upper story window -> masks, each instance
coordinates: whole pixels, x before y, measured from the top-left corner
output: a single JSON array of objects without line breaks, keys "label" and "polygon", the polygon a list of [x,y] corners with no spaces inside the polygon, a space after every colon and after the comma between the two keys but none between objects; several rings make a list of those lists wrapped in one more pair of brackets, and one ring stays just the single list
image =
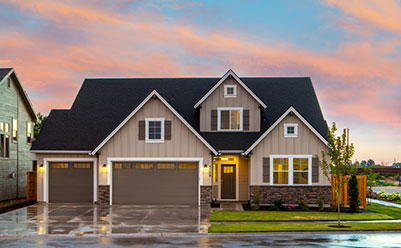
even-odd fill
[{"label": "upper story window", "polygon": [[9,78],[7,78],[7,87],[10,88],[11,86],[11,79]]},{"label": "upper story window", "polygon": [[28,144],[32,144],[32,140],[33,134],[32,136],[33,132],[32,133],[33,129],[33,123],[31,122],[27,122],[27,133],[26,131],[27,137],[27,142]]},{"label": "upper story window", "polygon": [[295,138],[293,137],[298,137],[298,124],[294,123],[287,123],[285,124],[284,125],[284,137],[290,137]]},{"label": "upper story window", "polygon": [[18,120],[14,119],[12,119],[12,138],[13,142],[17,142],[18,140]]},{"label": "upper story window", "polygon": [[9,123],[1,122],[0,123],[0,158],[9,158],[10,153],[9,144],[9,134],[10,130]]},{"label": "upper story window", "polygon": [[218,108],[218,131],[242,131],[243,129],[243,125],[242,121],[243,117],[243,109],[241,108]]},{"label": "upper story window", "polygon": [[233,98],[237,97],[237,85],[224,85],[224,97],[227,98]]},{"label": "upper story window", "polygon": [[146,121],[145,130],[145,139],[146,143],[163,143],[164,141],[164,118],[146,118],[145,121]]}]

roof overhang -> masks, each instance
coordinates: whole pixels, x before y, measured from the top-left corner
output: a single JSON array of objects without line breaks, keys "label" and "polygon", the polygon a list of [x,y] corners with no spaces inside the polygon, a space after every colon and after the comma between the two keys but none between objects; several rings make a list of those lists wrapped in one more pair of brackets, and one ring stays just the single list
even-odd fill
[{"label": "roof overhang", "polygon": [[37,122],[37,117],[32,104],[26,92],[23,88],[17,75],[14,69],[12,68],[8,73],[8,74],[1,79],[0,80],[0,84],[5,78],[13,76],[15,79],[17,87],[23,97],[23,99],[27,105],[28,111],[31,115],[32,120],[35,122]]},{"label": "roof overhang", "polygon": [[242,154],[247,155],[268,135],[288,114],[293,113],[314,133],[326,146],[328,145],[328,141],[307,121],[293,106],[291,106],[272,124],[254,143]]},{"label": "roof overhang", "polygon": [[182,121],[187,128],[209,149],[216,155],[219,153],[199,134],[181,115],[155,90],[153,90],[131,113],[105,138],[95,149],[90,152],[91,156],[97,153],[115,134],[134,116],[152,97],[156,97],[167,106],[168,109],[174,113],[176,117]]},{"label": "roof overhang", "polygon": [[66,154],[64,153],[73,154],[90,154],[91,151],[87,151],[73,150],[32,150],[29,152],[34,153],[62,153]]},{"label": "roof overhang", "polygon": [[264,108],[266,108],[267,107],[265,103],[250,89],[249,88],[239,77],[235,74],[233,70],[229,69],[217,83],[200,99],[194,106],[195,109],[201,105],[220,85],[230,76],[232,76],[248,93]]}]

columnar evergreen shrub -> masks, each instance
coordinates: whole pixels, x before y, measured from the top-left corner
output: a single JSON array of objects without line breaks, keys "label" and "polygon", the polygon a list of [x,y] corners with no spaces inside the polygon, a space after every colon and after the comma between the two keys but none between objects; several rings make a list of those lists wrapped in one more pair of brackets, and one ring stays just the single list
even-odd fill
[{"label": "columnar evergreen shrub", "polygon": [[350,202],[350,212],[357,212],[359,208],[360,202],[359,198],[359,194],[358,183],[356,175],[352,175],[351,178],[348,183]]}]

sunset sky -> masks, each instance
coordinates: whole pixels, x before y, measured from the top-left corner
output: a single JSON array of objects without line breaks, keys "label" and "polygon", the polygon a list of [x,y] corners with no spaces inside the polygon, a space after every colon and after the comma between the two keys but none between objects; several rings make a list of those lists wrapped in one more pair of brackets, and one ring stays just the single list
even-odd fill
[{"label": "sunset sky", "polygon": [[50,109],[70,107],[84,79],[90,77],[221,77],[230,67],[240,76],[310,76],[314,84],[324,115],[328,122],[336,121],[340,128],[349,127],[351,131],[351,140],[356,146],[356,160],[372,158],[377,162],[392,163],[395,157],[401,162],[401,1],[394,0],[294,1],[202,1],[112,1],[104,0],[80,1],[20,0],[8,1],[0,0],[0,67],[14,67],[37,112],[48,114]]}]

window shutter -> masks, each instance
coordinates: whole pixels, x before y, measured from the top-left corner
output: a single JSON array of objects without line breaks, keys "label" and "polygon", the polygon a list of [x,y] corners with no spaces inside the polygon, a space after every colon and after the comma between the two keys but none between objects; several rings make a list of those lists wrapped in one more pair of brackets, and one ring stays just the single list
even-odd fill
[{"label": "window shutter", "polygon": [[211,110],[211,130],[215,131],[216,129],[217,131],[217,110]]},{"label": "window shutter", "polygon": [[264,157],[263,160],[263,182],[265,183],[269,183],[270,177],[270,158],[268,157]]},{"label": "window shutter", "polygon": [[243,110],[243,130],[245,131],[249,130],[249,110],[247,109],[245,110]]},{"label": "window shutter", "polygon": [[164,129],[165,136],[164,139],[167,140],[171,140],[171,120],[165,120],[164,122],[165,128],[164,126],[165,131]]},{"label": "window shutter", "polygon": [[319,181],[319,169],[318,162],[317,158],[312,158],[312,183],[318,183]]},{"label": "window shutter", "polygon": [[138,139],[141,140],[145,140],[145,122],[144,120],[140,120],[139,122],[138,120]]}]

